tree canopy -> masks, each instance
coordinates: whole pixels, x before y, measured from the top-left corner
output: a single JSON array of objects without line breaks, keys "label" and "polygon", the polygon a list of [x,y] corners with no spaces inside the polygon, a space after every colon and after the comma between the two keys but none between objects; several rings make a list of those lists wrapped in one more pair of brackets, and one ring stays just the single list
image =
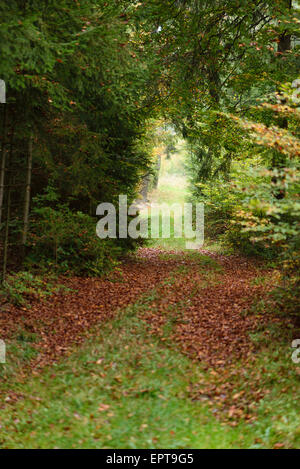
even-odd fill
[{"label": "tree canopy", "polygon": [[[15,0],[1,5],[0,49],[1,55],[0,76],[7,84],[7,103],[1,105],[2,127],[1,145],[2,163],[0,193],[3,241],[5,245],[5,219],[14,226],[11,232],[16,241],[20,237],[32,246],[29,252],[37,251],[31,262],[39,262],[39,242],[55,250],[40,226],[41,218],[48,218],[49,206],[59,221],[66,211],[93,216],[98,202],[116,200],[119,194],[126,193],[131,200],[135,197],[140,181],[155,166],[153,128],[159,118],[171,124],[189,144],[192,192],[196,198],[203,198],[212,186],[229,187],[237,171],[248,185],[251,171],[263,171],[250,182],[266,189],[261,201],[267,211],[287,216],[285,203],[297,208],[295,182],[298,178],[299,152],[298,112],[295,97],[299,67],[299,5],[291,0],[187,0],[107,1],[101,0],[64,1],[51,0],[44,2]],[[240,214],[251,197],[248,186],[246,199],[242,187],[234,203]],[[26,220],[28,209],[28,187],[30,191],[30,224]],[[33,237],[23,237],[29,226]]]}]

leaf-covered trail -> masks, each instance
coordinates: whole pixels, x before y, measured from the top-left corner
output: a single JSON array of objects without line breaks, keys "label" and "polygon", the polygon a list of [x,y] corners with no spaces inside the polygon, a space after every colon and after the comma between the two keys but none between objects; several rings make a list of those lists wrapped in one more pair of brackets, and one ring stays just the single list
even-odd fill
[{"label": "leaf-covered trail", "polygon": [[[12,309],[5,319],[1,316],[1,325],[6,333],[8,348],[8,371],[3,370],[1,386],[2,404],[0,423],[2,427],[0,447],[117,447],[121,448],[156,447],[251,447],[271,423],[268,415],[263,425],[255,426],[257,419],[256,411],[261,400],[271,393],[270,381],[263,382],[262,367],[256,363],[256,351],[249,334],[268,321],[268,317],[251,310],[252,301],[264,297],[267,289],[264,282],[255,281],[263,274],[269,276],[260,266],[239,257],[227,257],[204,251],[198,252],[165,251],[154,248],[142,248],[137,256],[127,259],[116,272],[107,279],[89,279],[75,278],[64,281],[67,286],[77,290],[66,294],[57,294],[47,301],[32,300],[31,309]],[[21,338],[35,336],[31,344],[36,353],[26,361],[18,361],[10,368],[14,356],[12,344],[21,327],[25,329]],[[281,445],[277,431],[261,439],[261,446]],[[291,390],[290,397],[294,400],[294,382],[290,380]],[[19,373],[13,378],[12,371]]]},{"label": "leaf-covered trail", "polygon": [[111,319],[120,308],[124,308],[137,300],[137,298],[163,280],[176,265],[176,260],[159,260],[150,256],[145,258],[128,258],[115,273],[106,278],[83,278],[59,279],[59,283],[73,290],[67,294],[63,291],[53,294],[48,301],[31,298],[30,307],[16,307],[11,305],[7,308],[5,314],[0,314],[0,323],[1,337],[8,342],[21,328],[38,337],[33,346],[39,351],[38,357],[29,366],[43,366],[56,360],[75,345],[82,342],[88,329],[97,323]]},{"label": "leaf-covered trail", "polygon": [[259,300],[265,293],[263,286],[251,281],[256,277],[264,272],[253,263],[238,257],[228,257],[215,255],[204,251],[187,254],[164,254],[163,259],[177,260],[177,268],[171,280],[163,282],[157,289],[156,299],[149,306],[144,317],[149,323],[151,332],[161,336],[164,323],[169,320],[171,316],[175,316],[174,326],[169,339],[175,341],[183,352],[190,357],[202,360],[210,366],[223,366],[234,357],[247,356],[251,351],[251,345],[249,341],[249,332],[255,330],[263,318],[253,314],[245,314],[251,307],[255,300]]},{"label": "leaf-covered trail", "polygon": [[[250,279],[257,273],[254,266],[237,258],[227,259],[221,256],[219,261],[210,261],[213,257],[204,256],[200,253],[190,254],[171,252],[167,253],[158,249],[142,248],[138,256],[127,259],[118,270],[107,278],[78,278],[66,279],[59,281],[73,290],[69,293],[59,292],[46,301],[33,300],[29,308],[19,308],[11,306],[0,318],[1,337],[8,341],[21,328],[38,338],[33,342],[39,356],[30,364],[30,368],[43,366],[56,360],[77,344],[82,342],[89,328],[98,323],[113,318],[117,311],[133,303],[142,295],[156,287],[161,294],[161,302],[154,313],[153,305],[149,306],[145,319],[152,324],[151,329],[159,334],[161,325],[167,317],[164,310],[174,306],[179,309],[183,298],[187,301],[183,322],[177,325],[174,340],[180,342],[182,349],[191,355],[201,356],[210,363],[230,357],[231,353],[247,349],[247,341],[244,333],[253,326],[252,319],[242,318],[240,312],[250,304],[257,289],[249,284]],[[175,289],[167,282],[162,282],[175,271]],[[206,280],[209,275],[214,277],[212,284]]]}]

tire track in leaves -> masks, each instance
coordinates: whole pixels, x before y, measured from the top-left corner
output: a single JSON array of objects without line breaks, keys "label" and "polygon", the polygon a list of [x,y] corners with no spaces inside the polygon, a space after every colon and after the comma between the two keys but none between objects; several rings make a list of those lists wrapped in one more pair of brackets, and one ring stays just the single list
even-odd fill
[{"label": "tire track in leaves", "polygon": [[155,249],[141,249],[138,256],[128,257],[119,268],[107,277],[99,278],[59,278],[59,283],[71,289],[70,293],[55,293],[47,300],[31,297],[29,307],[18,307],[11,305],[0,313],[0,337],[9,343],[22,331],[35,336],[37,340],[31,344],[38,352],[38,357],[26,365],[29,370],[43,367],[57,360],[62,356],[71,352],[73,347],[83,342],[90,328],[98,323],[109,320],[115,316],[116,312],[137,301],[137,299],[147,291],[154,288],[176,268],[177,260],[159,258],[162,251]]},{"label": "tire track in leaves", "polygon": [[[255,420],[255,410],[259,400],[271,391],[262,384],[262,372],[255,367],[255,346],[249,334],[265,326],[271,321],[275,322],[279,320],[266,314],[261,315],[251,309],[254,302],[265,297],[270,287],[265,284],[258,284],[252,281],[262,272],[261,266],[247,260],[235,256],[229,257],[210,255],[211,263],[206,256],[195,260],[195,256],[181,255],[178,259],[181,265],[173,276],[165,281],[156,289],[156,293],[142,309],[140,316],[148,325],[149,333],[160,337],[163,342],[178,349],[192,359],[200,362],[204,371],[203,378],[199,383],[191,385],[189,390],[192,399],[206,401],[216,414],[222,413],[222,418],[229,420],[231,425],[236,425],[238,419],[243,418],[249,421]],[[271,274],[267,270],[264,275]]]}]

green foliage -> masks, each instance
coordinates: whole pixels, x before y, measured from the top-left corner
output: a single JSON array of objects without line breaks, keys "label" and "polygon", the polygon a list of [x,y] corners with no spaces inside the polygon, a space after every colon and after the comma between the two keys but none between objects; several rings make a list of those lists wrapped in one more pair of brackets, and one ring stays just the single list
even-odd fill
[{"label": "green foliage", "polygon": [[298,275],[294,273],[294,275],[288,277],[286,276],[279,285],[272,291],[271,296],[272,299],[275,303],[275,307],[276,311],[280,314],[286,315],[294,319],[298,331],[300,328],[300,278],[298,273]]},{"label": "green foliage", "polygon": [[[254,161],[250,159],[247,164],[235,163],[229,180],[219,179],[212,186],[211,182],[199,184],[198,189],[202,193],[196,198],[206,204],[206,220],[207,236],[214,238],[220,236],[233,247],[238,248],[245,253],[251,253],[266,256],[277,256],[282,252],[287,265],[293,257],[295,264],[297,253],[299,249],[299,224],[300,218],[298,198],[299,188],[299,181],[295,167],[287,168],[282,172],[269,170],[260,166],[254,166]],[[285,195],[284,199],[277,199],[274,195],[274,189],[278,186],[270,183],[275,174],[280,182],[284,173]]]},{"label": "green foliage", "polygon": [[206,207],[206,226],[210,235],[221,235],[233,248],[271,258],[282,254],[284,259],[296,255],[299,232],[299,185],[297,181],[299,173],[299,113],[291,99],[292,82],[299,74],[298,60],[299,44],[292,39],[299,36],[299,7],[285,0],[278,2],[240,2],[237,9],[235,0],[206,2],[201,1],[166,2],[163,9],[158,1],[153,0],[137,11],[144,20],[148,14],[154,25],[156,20],[161,27],[156,39],[160,60],[164,65],[160,83],[161,98],[169,97],[167,114],[177,128],[188,141],[190,152],[189,166],[193,200],[205,201]]},{"label": "green foliage", "polygon": [[[93,241],[93,217],[98,202],[116,202],[118,194],[127,194],[130,202],[135,198],[141,177],[152,172],[155,176],[153,120],[161,115],[187,139],[191,154],[190,165],[193,197],[209,203],[207,220],[212,234],[225,234],[229,242],[245,250],[259,250],[268,243],[280,251],[293,244],[298,232],[297,184],[293,179],[298,172],[297,164],[291,164],[290,153],[299,157],[299,141],[297,131],[297,113],[284,108],[292,91],[291,82],[298,76],[298,45],[291,42],[299,35],[298,7],[285,0],[252,2],[231,0],[161,2],[156,0],[146,2],[91,0],[34,2],[12,1],[1,6],[0,51],[6,59],[0,63],[0,75],[8,84],[7,126],[6,137],[13,138],[13,163],[19,168],[28,144],[29,134],[33,136],[32,196],[39,196],[50,183],[56,187],[57,197],[54,203],[34,208],[32,234],[28,241],[31,251],[27,260],[36,265],[43,259],[43,263],[60,271],[91,272],[98,273],[111,264],[119,248],[127,249],[126,243]],[[175,135],[166,128],[163,137],[169,154],[175,149]],[[24,196],[14,193],[12,197],[14,206],[23,206]],[[247,174],[244,163],[248,169],[271,171],[262,175]],[[14,208],[13,219],[20,220],[20,212]],[[286,196],[282,200],[272,195],[276,191]],[[243,161],[240,174],[235,164]],[[23,182],[21,169],[16,182]],[[72,228],[78,236],[72,240]],[[20,233],[13,232],[14,242]],[[230,185],[237,178],[237,187]]]},{"label": "green foliage", "polygon": [[44,276],[34,275],[31,272],[21,271],[17,273],[9,275],[0,290],[0,295],[3,299],[12,303],[18,306],[28,306],[29,299],[38,298],[43,298],[49,296],[58,291],[67,291],[66,287],[57,284],[55,277],[51,278],[47,277],[47,281]]},{"label": "green foliage", "polygon": [[58,205],[55,209],[48,206],[37,207],[33,209],[32,227],[30,253],[27,257],[26,263],[32,267],[43,266],[54,270],[61,273],[75,273],[79,275],[101,275],[106,271],[116,265],[116,260],[121,250],[112,240],[101,240],[97,237],[95,232],[96,226],[96,219],[88,215],[81,212],[73,212],[65,205]]},{"label": "green foliage", "polygon": [[[24,2],[14,1],[1,5],[0,52],[5,59],[0,63],[0,78],[5,80],[7,88],[6,123],[1,136],[2,141],[11,142],[11,164],[18,169],[15,173],[15,184],[22,189],[13,190],[10,195],[13,206],[10,227],[10,245],[19,244],[24,196],[23,190],[25,167],[24,149],[28,148],[28,139],[33,138],[33,168],[31,182],[31,193],[34,201],[51,184],[55,189],[55,198],[38,207],[32,202],[33,211],[31,215],[32,227],[28,239],[26,266],[36,266],[42,264],[61,272],[89,273],[96,275],[114,264],[114,260],[119,253],[133,247],[123,242],[101,242],[96,238],[94,214],[100,202],[116,202],[119,194],[127,194],[130,203],[136,195],[140,177],[151,167],[152,147],[147,135],[147,121],[153,112],[145,106],[147,84],[153,66],[150,56],[148,61],[141,61],[142,49],[136,38],[133,26],[128,26],[123,2],[116,1],[110,2],[91,0],[76,2],[70,0],[41,2]],[[4,117],[4,106],[0,105],[1,123]],[[10,252],[9,260],[13,266],[14,253]],[[1,230],[0,249],[4,238],[4,230]],[[3,196],[6,204],[8,197],[7,190]]]}]

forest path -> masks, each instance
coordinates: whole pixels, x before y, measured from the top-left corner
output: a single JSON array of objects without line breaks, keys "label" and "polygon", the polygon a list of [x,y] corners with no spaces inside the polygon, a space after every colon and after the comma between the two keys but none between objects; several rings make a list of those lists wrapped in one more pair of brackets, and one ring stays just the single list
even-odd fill
[{"label": "forest path", "polygon": [[150,326],[151,331],[160,334],[160,327],[171,314],[171,308],[178,310],[182,320],[177,320],[173,334],[181,349],[190,356],[203,357],[209,364],[222,360],[223,356],[230,357],[231,353],[244,353],[248,349],[246,336],[249,330],[256,325],[251,317],[242,316],[241,312],[249,307],[254,298],[261,290],[261,286],[251,285],[251,279],[258,273],[258,268],[251,263],[238,257],[229,258],[206,251],[167,251],[157,248],[141,248],[136,256],[130,256],[113,273],[103,278],[82,278],[76,277],[60,279],[59,283],[70,291],[59,290],[46,301],[38,298],[32,299],[28,307],[17,307],[12,305],[0,317],[0,325],[3,339],[9,343],[12,338],[21,334],[25,343],[29,343],[35,351],[34,356],[27,364],[30,369],[38,369],[57,361],[59,357],[69,353],[86,339],[88,332],[94,325],[113,319],[118,313],[155,288],[158,293],[158,302],[151,304],[144,318]]},{"label": "forest path", "polygon": [[30,344],[37,352],[13,382],[8,372],[1,386],[4,406],[2,410],[0,447],[34,447],[136,448],[147,447],[159,448],[218,447],[249,447],[254,440],[251,431],[247,437],[240,435],[243,428],[255,420],[254,407],[249,405],[263,397],[264,392],[255,381],[255,366],[246,380],[243,375],[245,365],[253,367],[255,359],[249,333],[266,320],[249,311],[253,300],[264,292],[262,285],[253,281],[261,271],[256,265],[238,257],[227,257],[205,251],[193,252],[167,251],[156,248],[141,248],[137,256],[131,256],[111,277],[104,279],[74,279],[66,281],[66,285],[76,287],[77,292],[55,295],[50,301],[33,303],[31,310],[21,310],[15,317],[16,331],[22,320],[26,328],[24,335],[33,333],[37,339]]}]

